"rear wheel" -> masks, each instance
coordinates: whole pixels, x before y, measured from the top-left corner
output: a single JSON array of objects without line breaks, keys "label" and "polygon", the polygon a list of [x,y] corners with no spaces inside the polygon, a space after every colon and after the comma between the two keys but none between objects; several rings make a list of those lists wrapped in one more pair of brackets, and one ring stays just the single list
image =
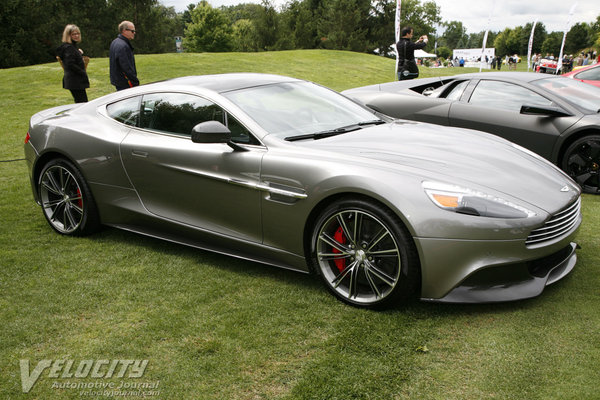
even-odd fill
[{"label": "rear wheel", "polygon": [[42,209],[45,217],[53,229],[62,234],[67,235],[80,236],[92,233],[100,227],[97,209],[91,193],[80,171],[69,161],[62,159],[55,159],[48,162],[43,168],[38,181],[38,191],[42,205]]},{"label": "rear wheel", "polygon": [[587,193],[600,194],[600,135],[588,135],[577,140],[568,147],[565,153],[562,164],[562,169],[581,186],[583,191]]},{"label": "rear wheel", "polygon": [[419,281],[418,259],[412,239],[397,216],[387,209],[374,202],[356,199],[340,201],[327,207],[318,218],[312,235],[312,259],[329,290],[344,302],[361,307],[380,307],[412,296],[418,287]]}]

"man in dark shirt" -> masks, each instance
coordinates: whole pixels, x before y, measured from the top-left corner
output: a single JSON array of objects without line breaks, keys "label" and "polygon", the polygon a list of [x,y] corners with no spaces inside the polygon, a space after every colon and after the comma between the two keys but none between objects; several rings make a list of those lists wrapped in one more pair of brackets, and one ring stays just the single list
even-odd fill
[{"label": "man in dark shirt", "polygon": [[412,27],[404,27],[401,32],[401,37],[398,43],[396,44],[398,60],[398,79],[401,80],[413,79],[419,76],[419,71],[414,56],[414,50],[418,49],[422,49],[426,46],[428,39],[426,35],[421,36],[415,43],[411,42],[414,33]]},{"label": "man in dark shirt", "polygon": [[135,36],[136,31],[133,23],[129,21],[124,21],[119,24],[119,34],[117,38],[113,40],[110,46],[109,56],[110,72],[110,76],[111,84],[115,86],[118,91],[139,85],[133,51],[133,47],[130,42]]}]

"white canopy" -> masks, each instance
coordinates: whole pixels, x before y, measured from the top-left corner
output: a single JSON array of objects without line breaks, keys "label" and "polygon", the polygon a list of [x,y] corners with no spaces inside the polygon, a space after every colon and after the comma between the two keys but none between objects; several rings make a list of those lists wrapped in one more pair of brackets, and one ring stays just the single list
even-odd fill
[{"label": "white canopy", "polygon": [[418,49],[414,51],[414,54],[415,58],[433,58],[438,57],[434,54],[428,53],[423,50],[419,49]]}]

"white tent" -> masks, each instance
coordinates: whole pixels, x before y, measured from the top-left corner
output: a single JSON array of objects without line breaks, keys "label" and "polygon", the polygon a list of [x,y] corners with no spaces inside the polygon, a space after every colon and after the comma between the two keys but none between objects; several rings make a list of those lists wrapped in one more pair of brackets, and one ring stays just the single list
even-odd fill
[{"label": "white tent", "polygon": [[423,50],[419,49],[418,49],[414,51],[414,54],[415,58],[433,58],[438,57],[434,54],[428,53]]}]

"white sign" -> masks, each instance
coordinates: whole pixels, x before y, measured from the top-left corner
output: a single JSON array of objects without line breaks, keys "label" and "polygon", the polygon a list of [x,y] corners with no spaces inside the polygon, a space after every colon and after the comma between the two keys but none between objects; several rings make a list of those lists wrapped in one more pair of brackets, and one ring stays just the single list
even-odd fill
[{"label": "white sign", "polygon": [[466,61],[475,61],[483,56],[485,58],[486,54],[490,58],[495,56],[495,48],[487,48],[485,49],[479,48],[477,49],[457,49],[453,50],[453,54],[452,58],[454,59],[456,58],[460,59],[462,57]]}]

